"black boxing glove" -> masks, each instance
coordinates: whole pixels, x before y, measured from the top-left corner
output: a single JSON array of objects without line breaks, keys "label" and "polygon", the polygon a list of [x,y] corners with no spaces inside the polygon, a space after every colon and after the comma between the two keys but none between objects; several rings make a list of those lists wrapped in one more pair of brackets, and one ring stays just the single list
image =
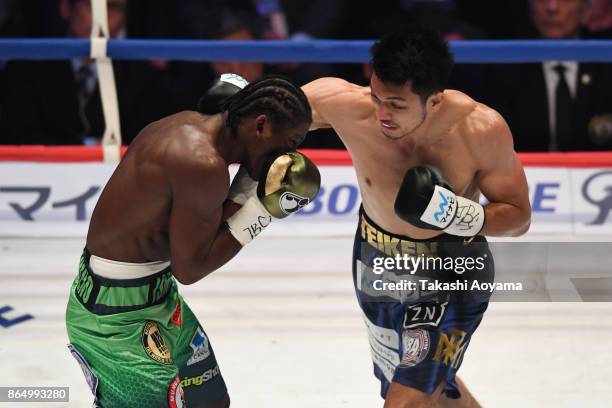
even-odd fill
[{"label": "black boxing glove", "polygon": [[197,111],[201,113],[210,115],[222,112],[223,105],[226,100],[244,88],[249,83],[243,78],[236,74],[226,73],[228,74],[222,74],[213,84],[203,96],[198,100]]},{"label": "black boxing glove", "polygon": [[395,213],[403,220],[417,227],[427,229],[442,230],[451,235],[471,237],[477,235],[484,228],[485,216],[485,211],[482,205],[466,198],[455,195],[452,187],[439,170],[432,166],[417,166],[408,170],[403,180],[394,205]]}]

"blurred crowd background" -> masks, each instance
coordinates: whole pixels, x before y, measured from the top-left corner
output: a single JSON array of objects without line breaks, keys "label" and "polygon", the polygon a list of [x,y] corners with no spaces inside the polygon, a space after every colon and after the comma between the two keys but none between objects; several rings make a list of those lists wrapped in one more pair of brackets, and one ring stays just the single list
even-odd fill
[{"label": "blurred crowd background", "polygon": [[[383,0],[358,2],[345,0],[107,0],[111,36],[118,38],[251,40],[256,39],[375,39],[399,25],[415,22],[438,29],[448,40],[481,39],[612,39],[612,0]],[[511,126],[517,151],[567,151],[612,150],[612,64],[547,61],[533,64],[456,64],[448,88],[458,89],[501,112]],[[104,127],[95,63],[89,60],[43,61],[0,61],[0,144],[9,145],[31,144],[66,145],[99,143]],[[210,63],[153,60],[149,61],[114,61],[123,138],[126,145],[150,122],[182,110],[194,109],[198,99],[220,73],[235,72],[250,80],[272,73],[287,76],[300,85],[322,76],[336,76],[367,86],[370,71],[367,64],[332,64],[215,62]],[[7,38],[73,37],[89,38],[92,13],[89,0],[0,0],[0,36]],[[309,135],[302,148],[344,148],[332,130],[321,130]]]}]

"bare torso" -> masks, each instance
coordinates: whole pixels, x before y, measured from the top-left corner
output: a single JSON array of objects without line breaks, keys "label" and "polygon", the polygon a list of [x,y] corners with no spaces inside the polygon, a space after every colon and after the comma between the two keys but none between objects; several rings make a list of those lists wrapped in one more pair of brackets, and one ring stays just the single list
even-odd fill
[{"label": "bare torso", "polygon": [[[135,263],[170,260],[170,251],[169,228],[173,197],[171,184],[168,178],[168,168],[181,152],[191,152],[188,157],[197,156],[204,162],[222,161],[214,148],[212,139],[222,125],[222,121],[193,112],[181,112],[153,123],[146,127],[131,144],[125,156],[108,182],[99,199],[91,219],[87,240],[87,247],[92,254],[112,260]],[[217,178],[217,182],[229,184],[229,171],[225,180]]]},{"label": "bare torso", "polygon": [[404,222],[394,213],[394,202],[404,175],[409,168],[419,165],[426,164],[438,167],[450,182],[457,194],[478,201],[480,192],[476,177],[479,167],[469,140],[479,127],[486,124],[497,113],[458,91],[444,91],[444,105],[437,114],[436,123],[430,125],[426,134],[416,134],[397,140],[390,140],[382,134],[371,99],[369,87],[361,87],[351,84],[349,102],[352,109],[341,109],[335,112],[325,112],[325,119],[336,131],[350,152],[356,172],[365,211],[378,225],[392,233],[408,236],[417,239],[426,239],[440,235],[440,231],[421,229]]}]

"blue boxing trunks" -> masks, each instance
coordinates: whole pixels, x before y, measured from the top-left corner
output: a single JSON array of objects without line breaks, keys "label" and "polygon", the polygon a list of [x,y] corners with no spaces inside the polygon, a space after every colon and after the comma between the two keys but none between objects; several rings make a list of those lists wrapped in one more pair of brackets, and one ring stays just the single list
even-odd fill
[{"label": "blue boxing trunks", "polygon": [[481,288],[494,281],[494,263],[486,239],[480,236],[468,239],[444,234],[429,240],[417,240],[387,232],[375,224],[361,208],[359,224],[354,242],[353,265],[353,277],[357,298],[362,311],[368,334],[375,375],[381,382],[381,396],[385,399],[391,381],[432,394],[440,384],[444,383],[444,391],[449,398],[460,398],[455,378],[473,334],[479,325],[487,308],[491,292]]}]

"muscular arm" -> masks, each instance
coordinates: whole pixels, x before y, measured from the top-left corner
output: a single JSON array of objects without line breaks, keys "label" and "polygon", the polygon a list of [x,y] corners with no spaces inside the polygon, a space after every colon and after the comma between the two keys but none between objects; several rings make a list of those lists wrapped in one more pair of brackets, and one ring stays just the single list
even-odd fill
[{"label": "muscular arm", "polygon": [[315,80],[303,86],[302,89],[308,98],[312,111],[313,119],[310,130],[315,130],[321,128],[330,128],[334,127],[334,121],[341,117],[345,120],[356,117],[367,116],[367,112],[369,99],[369,90],[366,94],[366,88],[361,87],[350,83],[340,78],[327,77]]},{"label": "muscular arm", "polygon": [[175,277],[183,284],[193,284],[232,259],[242,247],[231,234],[223,221],[228,215],[227,210],[228,205],[224,203],[228,193],[229,177],[225,163],[203,163],[199,161],[175,163],[171,172],[171,178],[173,201],[170,218],[170,241],[172,266]]},{"label": "muscular arm", "polygon": [[503,118],[494,111],[490,111],[491,115],[491,122],[485,131],[473,139],[472,148],[478,164],[478,170],[476,178],[481,191],[490,202],[485,208],[486,214],[486,221],[482,234],[490,236],[518,236],[524,234],[529,229],[531,214],[526,177],[519,159],[514,149],[511,133]]}]

